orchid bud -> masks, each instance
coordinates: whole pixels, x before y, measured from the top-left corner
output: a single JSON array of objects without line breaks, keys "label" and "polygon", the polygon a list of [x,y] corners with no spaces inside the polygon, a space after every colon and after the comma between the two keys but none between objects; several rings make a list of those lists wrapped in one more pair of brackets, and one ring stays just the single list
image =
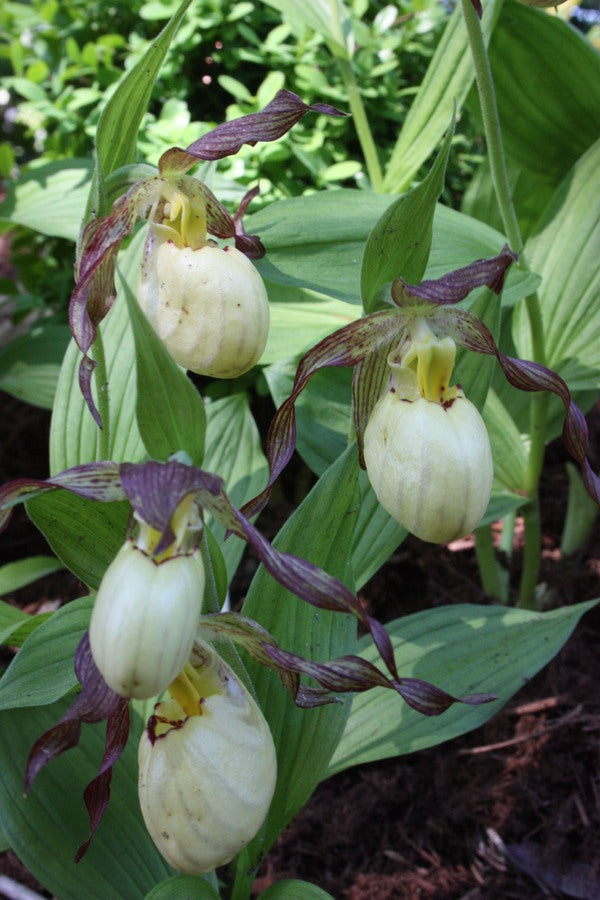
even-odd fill
[{"label": "orchid bud", "polygon": [[206,644],[198,641],[192,662],[169,689],[175,698],[157,704],[139,744],[139,801],[145,824],[158,850],[169,864],[181,872],[200,875],[230,861],[258,832],[267,814],[275,788],[277,775],[275,747],[267,722],[254,699],[229,666]]},{"label": "orchid bud", "polygon": [[158,556],[152,554],[161,535],[142,521],[137,539],[128,539],[104,574],[96,597],[89,628],[90,647],[96,665],[109,687],[122,696],[143,699],[153,697],[165,690],[187,662],[192,649],[201,612],[205,580],[204,566],[199,551],[184,552],[182,545],[187,536],[188,516],[192,498],[182,503],[172,520],[176,530],[176,539],[172,546]]},{"label": "orchid bud", "polygon": [[195,373],[222,378],[234,378],[247,371],[258,362],[266,345],[269,323],[269,307],[265,286],[256,268],[244,254],[232,247],[221,248],[212,243],[205,243],[198,247],[183,245],[169,234],[170,228],[155,227],[154,231],[162,240],[153,239],[149,242],[138,286],[138,301],[153,328],[177,363]]},{"label": "orchid bud", "polygon": [[458,387],[447,387],[456,351],[450,338],[440,340],[428,338],[421,347],[419,339],[412,341],[399,364],[389,357],[394,385],[377,403],[370,417],[364,436],[364,457],[369,480],[380,503],[389,514],[419,538],[436,543],[445,543],[465,535],[478,525],[488,505],[493,481],[493,460],[488,434],[479,412]]}]

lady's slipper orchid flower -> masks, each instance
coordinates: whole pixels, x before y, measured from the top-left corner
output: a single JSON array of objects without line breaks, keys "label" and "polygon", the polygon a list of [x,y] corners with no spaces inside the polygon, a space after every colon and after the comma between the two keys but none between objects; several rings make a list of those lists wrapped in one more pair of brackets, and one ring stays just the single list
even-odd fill
[{"label": "lady's slipper orchid flower", "polygon": [[[116,254],[123,239],[132,232],[138,219],[147,219],[150,224],[138,301],[177,362],[195,371],[227,377],[244,372],[256,362],[265,346],[268,323],[268,308],[261,278],[246,258],[260,258],[265,250],[258,237],[246,234],[241,219],[258,188],[251,190],[233,217],[204,184],[185,173],[200,160],[217,160],[237,153],[243,145],[279,139],[310,110],[334,116],[346,115],[328,104],[307,105],[293,92],[282,89],[262,111],[221,124],[185,149],[173,148],[162,154],[157,175],[137,182],[115,202],[108,216],[91,219],[84,231],[76,266],[76,285],[70,301],[69,313],[72,335],[84,355],[78,377],[86,402],[99,427],[102,423],[91,393],[91,375],[96,364],[88,355],[96,337],[97,325],[107,314],[115,298],[114,270]],[[211,315],[204,326],[197,317],[204,314],[209,290],[215,294],[220,313]],[[234,238],[235,249],[223,250],[207,242],[207,232],[220,239]],[[184,271],[192,264],[196,278],[208,279],[208,285],[192,287]],[[211,353],[214,341],[219,340],[226,362],[214,360]]]},{"label": "lady's slipper orchid flower", "polygon": [[493,464],[491,448],[484,422],[475,406],[466,399],[461,388],[449,386],[456,350],[455,342],[450,337],[436,338],[423,317],[408,323],[409,337],[397,352],[388,356],[392,382],[390,388],[379,400],[370,416],[364,435],[364,458],[370,482],[381,505],[411,532],[422,539],[436,543],[446,543],[470,532],[482,519],[490,498],[493,479]]},{"label": "lady's slipper orchid flower", "polygon": [[[298,365],[291,394],[280,406],[271,424],[267,439],[267,454],[271,472],[268,486],[242,509],[245,515],[256,515],[268,502],[272,485],[288,463],[294,451],[296,436],[294,403],[313,374],[326,366],[353,366],[353,414],[361,465],[365,468],[365,431],[381,395],[389,390],[390,370],[388,359],[405,361],[394,373],[394,379],[400,379],[399,392],[409,391],[414,401],[419,395],[431,402],[452,401],[448,387],[453,361],[453,343],[471,351],[495,356],[510,384],[527,392],[549,391],[561,398],[566,410],[562,436],[567,449],[580,465],[586,490],[600,506],[600,482],[587,460],[588,433],[584,415],[572,401],[566,382],[553,371],[537,363],[508,357],[499,350],[488,328],[470,311],[454,306],[476,288],[485,285],[499,295],[502,289],[506,272],[516,256],[506,245],[496,257],[479,260],[435,280],[409,285],[400,278],[393,280],[391,292],[393,307],[380,310],[353,322],[325,338],[303,356]],[[482,434],[473,439],[481,450],[480,462],[471,464],[476,469],[480,464],[486,492],[490,476],[488,450]],[[449,446],[439,460],[440,469],[451,468],[460,450],[449,456]],[[378,483],[382,476],[377,463],[371,457],[370,472]],[[433,338],[414,340],[426,324]],[[477,510],[473,507],[463,525],[474,524]]]},{"label": "lady's slipper orchid flower", "polygon": [[[389,675],[358,656],[349,655],[323,663],[306,659],[279,647],[273,637],[259,624],[239,613],[214,613],[199,616],[196,636],[205,641],[233,640],[260,663],[276,671],[298,706],[308,708],[335,701],[337,693],[365,691],[377,686],[395,690],[410,706],[425,715],[439,715],[455,702],[482,703],[494,699],[492,694],[476,694],[458,698],[420,679],[402,677],[397,671],[391,640],[385,628],[365,611],[356,596],[342,583],[307,560],[276,550],[239,509],[230,504],[221,478],[174,459],[164,463],[152,461],[136,464],[103,461],[79,466],[45,480],[19,480],[0,488],[0,529],[7,524],[15,503],[60,488],[99,502],[130,501],[135,519],[147,524],[142,543],[153,560],[169,559],[174,547],[180,547],[189,522],[188,511],[193,503],[201,511],[205,509],[230,531],[249,543],[266,569],[279,583],[316,608],[352,614],[370,633]],[[125,746],[128,731],[127,698],[109,688],[96,665],[86,631],[75,654],[75,671],[83,689],[61,721],[37,740],[29,756],[24,782],[27,791],[43,765],[78,742],[82,722],[96,722],[108,717],[106,751],[98,776],[89,784],[84,795],[90,817],[90,838],[100,821],[109,799],[111,769]],[[167,688],[181,706],[181,679],[178,675]],[[314,679],[318,686],[301,685],[301,675]],[[143,649],[136,645],[130,655],[136,663]],[[79,849],[78,860],[86,852],[89,838]],[[110,667],[110,653],[106,649],[103,665]],[[156,633],[152,627],[150,633],[153,652]],[[120,646],[121,653],[129,654],[129,647]]]},{"label": "lady's slipper orchid flower", "polygon": [[94,605],[89,630],[90,647],[95,663],[109,687],[121,696],[147,699],[160,694],[183,668],[191,653],[201,612],[205,580],[204,565],[196,542],[203,526],[189,494],[181,502],[174,515],[172,525],[177,536],[167,549],[155,555],[154,551],[161,537],[160,533],[138,517],[136,535],[128,538],[103,576]]},{"label": "lady's slipper orchid flower", "polygon": [[230,861],[256,835],[268,812],[277,780],[276,751],[268,725],[254,698],[229,666],[203,641],[197,640],[191,660],[170,690],[173,699],[158,703],[139,743],[139,800],[145,824],[160,853],[175,869],[190,874],[203,874]]}]

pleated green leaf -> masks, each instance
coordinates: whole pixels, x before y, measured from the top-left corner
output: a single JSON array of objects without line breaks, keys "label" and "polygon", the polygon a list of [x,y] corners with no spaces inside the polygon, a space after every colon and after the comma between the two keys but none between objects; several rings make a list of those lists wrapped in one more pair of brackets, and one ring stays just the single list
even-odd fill
[{"label": "pleated green leaf", "polygon": [[19,648],[33,631],[50,618],[53,614],[52,612],[42,613],[34,616],[23,613],[21,617],[12,616],[10,610],[20,614],[21,611],[0,600],[0,643]]},{"label": "pleated green leaf", "polygon": [[489,435],[494,457],[494,476],[496,485],[510,491],[523,490],[527,461],[527,451],[525,439],[518,429],[511,415],[494,390],[490,390],[482,414]]},{"label": "pleated green leaf", "polygon": [[[277,750],[278,762],[278,782],[271,808],[264,826],[254,840],[238,859],[238,873],[253,869],[282,829],[305,803],[323,774],[343,730],[347,714],[347,702],[301,711],[294,704],[275,673],[249,661],[248,667],[260,704],[269,724]],[[351,541],[356,511],[357,451],[353,446],[334,463],[283,527],[273,543],[276,549],[293,553],[318,565],[347,584],[351,582]],[[253,579],[242,613],[255,619],[272,634],[282,648],[322,662],[353,651],[356,646],[356,624],[349,615],[316,609],[279,586],[261,566]]]},{"label": "pleated green leaf", "polygon": [[[591,601],[545,613],[538,613],[500,606],[457,605],[437,608],[398,619],[387,626],[394,646],[396,662],[401,676],[420,678],[435,684],[457,696],[479,691],[496,693],[499,699],[490,703],[474,706],[456,703],[440,717],[428,718],[420,715],[381,688],[355,696],[344,734],[326,773],[332,775],[352,766],[413,752],[438,744],[478,727],[492,716],[557,653],[569,637],[582,615],[600,601]],[[360,655],[376,664],[376,654],[367,640],[360,641]]]},{"label": "pleated green leaf", "polygon": [[[262,449],[260,435],[249,407],[247,395],[236,394],[206,405],[207,424],[204,466],[205,470],[221,476],[225,482],[227,493],[233,504],[239,508],[263,489],[268,479],[268,465]],[[245,542],[233,534],[224,542],[225,528],[207,514],[205,520],[220,543],[227,568],[228,579],[231,581],[246,546]]]},{"label": "pleated green leaf", "polygon": [[0,568],[0,597],[13,592],[41,578],[64,568],[58,559],[50,556],[38,555],[6,564]]},{"label": "pleated green leaf", "polygon": [[[384,191],[400,193],[409,186],[422,165],[435,149],[446,129],[455,102],[460,109],[474,80],[473,65],[460,3],[455,9],[428,68],[427,72],[407,116],[387,167],[384,179]],[[493,0],[484,4],[482,26],[485,42],[489,40],[502,6],[501,0]]]},{"label": "pleated green leaf", "polygon": [[412,284],[420,283],[426,267],[431,247],[433,218],[438,199],[443,189],[446,169],[454,127],[455,106],[446,137],[431,170],[420,184],[400,197],[386,209],[370,233],[365,247],[361,272],[361,292],[364,309],[369,313],[384,305],[375,297],[379,288],[399,277]]},{"label": "pleated green leaf", "polygon": [[[369,233],[396,198],[391,195],[370,194],[355,190],[338,190],[277,201],[254,215],[244,218],[247,231],[259,234],[268,254],[256,264],[268,287],[279,338],[279,344],[269,343],[265,361],[288,358],[304,346],[306,336],[300,335],[302,342],[299,349],[295,334],[285,335],[287,301],[292,301],[289,330],[296,329],[298,304],[313,301],[314,294],[288,293],[289,289],[307,289],[320,295],[360,305],[361,301],[360,275],[364,249]],[[489,257],[498,253],[507,240],[502,234],[478,221],[437,203],[434,214],[432,246],[424,278],[433,279],[480,258]],[[507,275],[503,301],[510,305],[536,288],[539,278],[534,274],[522,272],[513,267]],[[345,319],[333,320],[329,332],[347,323]],[[360,314],[358,310],[345,313],[355,319]],[[318,324],[320,337],[327,334]],[[288,289],[278,293],[272,286]]]},{"label": "pleated green leaf", "polygon": [[[542,277],[539,293],[548,366],[560,374],[571,390],[575,401],[586,408],[600,390],[600,343],[598,339],[598,295],[600,288],[600,271],[598,267],[598,248],[600,244],[600,139],[577,162],[556,191],[551,202],[544,212],[525,248],[529,263]],[[519,355],[531,359],[532,349],[528,318],[523,303],[513,313],[513,336]],[[549,440],[559,432],[564,414],[562,403],[551,403],[551,424]],[[512,409],[508,395],[503,396],[508,408]]]},{"label": "pleated green leaf", "polygon": [[[348,367],[324,369],[314,375],[296,402],[297,450],[311,470],[320,477],[346,448],[351,424],[351,399],[352,369]],[[291,393],[297,364],[288,362],[276,364],[265,369],[264,373],[276,407],[280,406]]]},{"label": "pleated green leaf", "polygon": [[32,162],[15,183],[7,182],[7,196],[0,206],[0,220],[22,225],[47,236],[64,238],[73,241],[77,239],[80,224],[85,208],[93,166],[91,160],[74,158],[67,161]]},{"label": "pleated green leaf", "polygon": [[313,31],[324,38],[333,55],[344,60],[351,60],[355,41],[352,34],[350,12],[342,0],[305,0],[301,4],[294,0],[264,0],[269,6],[273,7],[282,13],[284,21],[288,22],[298,38],[303,38],[307,30]]},{"label": "pleated green leaf", "polygon": [[150,889],[173,873],[157,852],[143,824],[137,797],[137,743],[131,740],[114,768],[110,804],[85,857],[75,866],[74,853],[89,834],[89,821],[83,798],[84,787],[96,774],[104,752],[105,725],[83,725],[81,741],[77,747],[52,761],[38,776],[28,796],[23,798],[23,775],[29,750],[39,736],[58,722],[68,705],[67,700],[48,706],[6,711],[0,713],[0,825],[11,847],[24,864],[45,887],[62,900],[105,900],[109,897],[144,898]]},{"label": "pleated green leaf", "polygon": [[16,338],[0,350],[0,389],[30,404],[51,410],[53,403],[61,364],[70,336],[69,327],[62,325],[46,325],[42,323]]},{"label": "pleated green leaf", "polygon": [[59,489],[42,495],[27,502],[26,507],[28,514],[38,529],[43,533],[56,556],[85,584],[91,589],[97,589],[104,572],[124,542],[131,508],[128,502],[101,503],[80,497],[63,490]]},{"label": "pleated green leaf", "polygon": [[96,163],[84,218],[86,224],[94,210],[96,214],[105,215],[108,211],[105,198],[104,179],[117,169],[137,162],[137,134],[148,105],[153,88],[173,37],[192,0],[184,0],[167,24],[138,61],[123,77],[101,113],[96,134]]},{"label": "pleated green leaf", "polygon": [[89,596],[68,604],[57,611],[53,616],[30,635],[19,652],[14,658],[0,681],[0,709],[4,710],[25,707],[43,706],[54,702],[67,694],[77,683],[73,667],[73,659],[77,645],[88,625],[94,598]]},{"label": "pleated green leaf", "polygon": [[506,0],[489,46],[490,64],[493,72],[504,145],[511,158],[531,172],[548,177],[557,184],[581,155],[596,141],[600,132],[600,55],[583,34],[560,18],[511,0]]},{"label": "pleated green leaf", "polygon": [[[136,385],[135,346],[125,299],[120,292],[107,318],[101,324],[107,368],[109,400],[110,459],[118,462],[123,461],[138,462],[147,455],[138,427],[136,416]],[[96,459],[97,428],[85,403],[79,386],[78,375],[82,354],[72,340],[65,355],[59,379],[54,405],[50,436],[50,466],[52,474]],[[131,290],[136,291],[145,232],[139,231],[127,249],[119,254],[120,270]]]},{"label": "pleated green leaf", "polygon": [[360,304],[360,269],[365,240],[370,230],[394,199],[388,196],[350,190],[324,192],[275,202],[259,212],[244,219],[247,232],[258,234],[266,249],[266,257],[255,264],[264,279],[278,284],[304,287],[350,303]]},{"label": "pleated green leaf", "polygon": [[146,896],[145,900],[218,900],[220,895],[217,889],[205,878],[186,875],[176,875],[160,883],[150,890]]},{"label": "pleated green leaf", "polygon": [[353,549],[352,562],[356,589],[359,590],[389,558],[408,534],[406,528],[389,515],[379,503],[365,471],[360,471],[358,481],[360,493],[360,504],[352,543]]},{"label": "pleated green leaf", "polygon": [[264,891],[260,893],[259,900],[334,900],[329,893],[313,884],[295,879],[286,879],[275,883],[271,885]]},{"label": "pleated green leaf", "polygon": [[[511,193],[522,237],[526,240],[539,216],[549,200],[556,186],[551,177],[522,167],[508,156],[506,162]],[[483,159],[465,190],[461,207],[461,212],[478,219],[499,230],[503,230],[500,212],[493,183],[488,158]]]},{"label": "pleated green leaf", "polygon": [[270,313],[269,333],[266,346],[260,361],[261,365],[267,365],[288,360],[305,352],[325,336],[359,317],[361,313],[361,307],[305,288],[277,284],[266,279],[265,283],[269,299]]},{"label": "pleated green leaf", "polygon": [[125,280],[119,277],[118,282],[127,305],[134,338],[136,360],[137,388],[136,416],[140,434],[150,458],[165,462],[174,452],[182,450],[189,455],[194,465],[200,466],[203,460],[206,419],[203,403],[199,393],[185,373],[176,363],[154,331],[138,304],[134,293]]}]

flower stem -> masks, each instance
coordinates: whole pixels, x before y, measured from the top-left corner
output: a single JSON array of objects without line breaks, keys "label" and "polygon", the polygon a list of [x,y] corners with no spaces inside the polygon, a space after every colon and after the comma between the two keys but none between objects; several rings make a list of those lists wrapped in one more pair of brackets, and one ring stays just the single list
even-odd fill
[{"label": "flower stem", "polygon": [[97,439],[97,449],[96,454],[97,460],[110,460],[110,437],[109,414],[109,396],[108,379],[103,340],[100,326],[98,326],[95,341],[92,348],[93,359],[96,363],[94,374],[97,391],[97,406],[103,426],[98,428]]},{"label": "flower stem", "polygon": [[[464,18],[473,59],[492,178],[504,229],[512,248],[521,252],[523,243],[510,189],[504,154],[501,129],[491,70],[480,21],[470,0],[461,0]],[[526,471],[524,488],[531,500],[523,511],[525,527],[525,548],[519,605],[527,606],[533,602],[533,593],[540,566],[540,526],[537,496],[546,440],[546,420],[547,398],[546,394],[534,394],[530,403],[530,436],[531,442]],[[533,361],[545,365],[545,348],[543,324],[539,299],[536,292],[525,299],[531,334]],[[526,268],[525,257],[521,253],[520,262],[521,268]]]},{"label": "flower stem", "polygon": [[492,178],[497,199],[504,227],[512,249],[520,250],[522,246],[520,231],[512,199],[505,161],[500,123],[492,77],[487,51],[479,18],[470,0],[462,0],[462,8],[473,60]]},{"label": "flower stem", "polygon": [[538,580],[541,564],[541,532],[538,502],[536,498],[523,507],[524,537],[524,549],[522,573],[519,590],[519,598],[517,604],[518,608],[531,609],[536,609],[534,594]]},{"label": "flower stem", "polygon": [[475,552],[483,589],[486,595],[495,599],[502,599],[498,567],[494,546],[491,525],[486,525],[475,529]]},{"label": "flower stem", "polygon": [[369,179],[374,192],[380,193],[383,188],[383,177],[377,152],[360,93],[353,72],[351,62],[344,59],[337,60],[346,90],[353,119],[367,169]]}]

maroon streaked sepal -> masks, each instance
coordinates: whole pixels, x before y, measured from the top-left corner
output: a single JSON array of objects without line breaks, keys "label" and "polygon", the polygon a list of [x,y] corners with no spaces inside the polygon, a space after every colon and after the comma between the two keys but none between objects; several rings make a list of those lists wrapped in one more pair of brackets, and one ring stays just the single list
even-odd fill
[{"label": "maroon streaked sepal", "polygon": [[80,496],[104,502],[109,502],[125,499],[125,494],[119,483],[119,465],[108,460],[74,467],[46,480],[20,479],[6,484],[0,487],[0,532],[6,527],[12,515],[12,510],[15,505],[56,488],[63,488]]},{"label": "maroon streaked sepal", "polygon": [[129,732],[129,709],[128,700],[110,690],[96,667],[90,649],[87,631],[78,645],[74,660],[75,673],[82,687],[81,691],[58,724],[46,732],[34,743],[27,761],[24,780],[24,789],[27,793],[40,770],[50,761],[79,743],[82,723],[92,724],[107,720],[105,751],[98,774],[87,786],[84,796],[90,819],[90,835],[78,850],[75,861],[79,861],[87,850],[91,838],[101,820],[109,801],[112,767],[118,760],[126,744]]},{"label": "maroon streaked sepal", "polygon": [[395,334],[374,353],[370,353],[354,366],[352,389],[353,422],[357,440],[360,467],[365,470],[364,451],[364,433],[370,417],[377,402],[389,381],[390,373],[388,362],[388,356],[402,341],[402,332]]},{"label": "maroon streaked sepal", "polygon": [[245,143],[253,147],[256,143],[274,141],[285,135],[305,114],[311,111],[341,118],[347,114],[328,104],[307,105],[294,93],[283,88],[263,110],[221,124],[185,149],[173,148],[164,153],[159,162],[160,173],[177,174],[186,172],[200,160],[216,160],[237,154]]},{"label": "maroon streaked sepal", "polygon": [[508,357],[499,350],[489,329],[475,316],[467,310],[456,308],[439,310],[439,320],[446,334],[453,338],[457,344],[469,350],[496,357],[509,383],[520,390],[528,392],[546,391],[554,394],[560,398],[566,410],[562,433],[563,440],[568,451],[580,465],[583,479],[587,492],[596,504],[600,506],[600,480],[591,467],[587,458],[588,446],[588,429],[583,413],[572,400],[568,386],[558,374],[546,367],[531,361]]},{"label": "maroon streaked sepal", "polygon": [[480,259],[434,280],[426,280],[417,285],[410,285],[400,278],[395,279],[391,287],[392,298],[399,307],[415,305],[413,298],[418,298],[439,305],[455,304],[466,298],[471,291],[478,287],[487,286],[499,295],[502,290],[507,270],[513,262],[518,262],[518,257],[506,243],[495,257]]},{"label": "maroon streaked sepal", "polygon": [[400,335],[404,327],[404,320],[400,311],[395,309],[386,309],[350,323],[322,340],[302,357],[297,368],[291,395],[280,405],[271,423],[267,437],[267,455],[270,467],[270,477],[266,489],[242,507],[244,514],[251,517],[261,511],[268,501],[273,484],[287,465],[293,453],[296,441],[295,402],[313,374],[326,367],[353,366],[361,362],[370,354],[379,350]]},{"label": "maroon streaked sepal", "polygon": [[[259,663],[275,670],[299,707],[306,708],[323,705],[338,700],[335,694],[364,692],[377,686],[395,690],[411,707],[427,716],[440,715],[454,702],[483,703],[497,698],[491,694],[476,694],[461,698],[457,698],[422,680],[398,677],[389,678],[368,661],[356,655],[348,655],[326,662],[311,661],[279,647],[274,638],[259,624],[238,613],[223,613],[201,616],[199,629],[203,636],[217,640],[229,638],[238,644]],[[308,676],[318,683],[319,687],[300,685],[300,675]]]}]

